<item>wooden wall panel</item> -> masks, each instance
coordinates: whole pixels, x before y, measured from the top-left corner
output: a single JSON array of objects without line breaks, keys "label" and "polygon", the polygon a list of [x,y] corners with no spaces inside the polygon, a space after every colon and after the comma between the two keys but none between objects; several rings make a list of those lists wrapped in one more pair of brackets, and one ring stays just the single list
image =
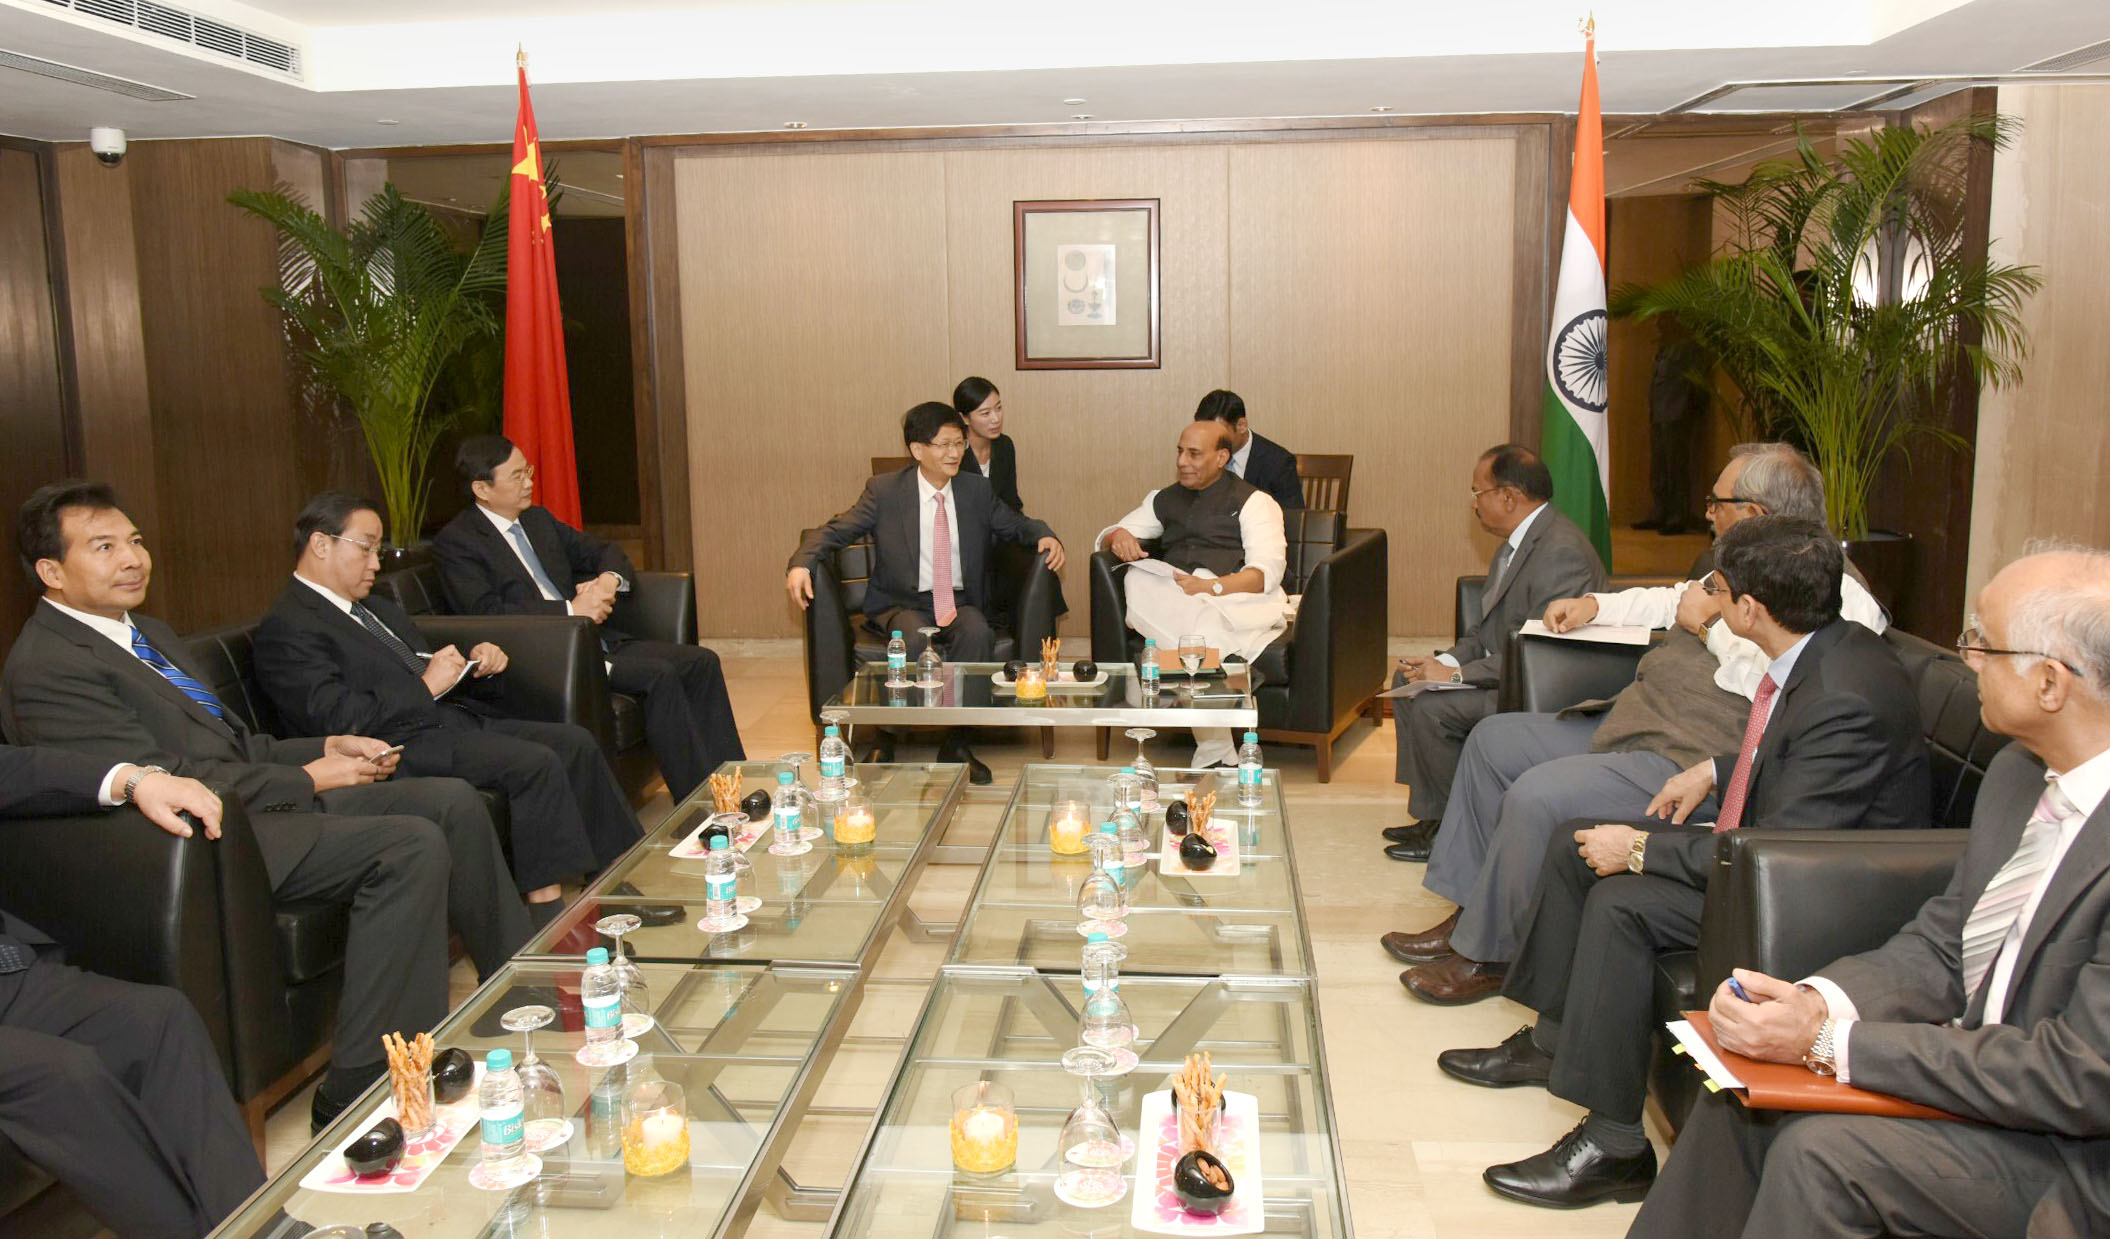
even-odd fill
[{"label": "wooden wall panel", "polygon": [[[1613,319],[1608,331],[1609,431],[1612,460],[1611,518],[1615,525],[1631,524],[1648,516],[1652,508],[1649,392],[1658,340],[1658,326],[1629,319]],[[1709,256],[1712,207],[1704,197],[1667,195],[1615,199],[1608,204],[1608,284],[1613,291],[1631,284],[1657,284],[1705,260]],[[1703,488],[1718,471],[1718,458],[1699,451],[1705,437],[1695,430],[1688,492],[1696,502],[1704,498]],[[1696,520],[1702,514],[1696,505],[1687,517]]]},{"label": "wooden wall panel", "polygon": [[1994,163],[1990,231],[1995,260],[2037,265],[2045,285],[2022,311],[2031,351],[2018,387],[1981,394],[1969,564],[1969,598],[2032,538],[2058,536],[2110,548],[2110,497],[2102,482],[2110,473],[2110,418],[2105,415],[2104,393],[2110,391],[2110,351],[2102,346],[2102,325],[2110,319],[2110,229],[2110,161],[2103,160],[2103,134],[2110,131],[2110,87],[2001,88],[2000,110],[2022,119],[2020,138]]},{"label": "wooden wall panel", "polygon": [[0,529],[0,649],[10,643],[32,605],[32,594],[20,568],[13,531],[15,506],[32,490],[66,471],[68,451],[54,290],[45,235],[45,191],[38,153],[28,149],[0,147],[0,435],[7,447],[0,455],[0,505],[4,505],[4,529]]},{"label": "wooden wall panel", "polygon": [[944,159],[936,153],[881,153],[808,158],[747,155],[690,158],[676,163],[691,503],[701,632],[730,636],[783,636],[796,632],[794,615],[779,585],[800,529],[852,503],[867,476],[869,455],[899,450],[898,418],[911,404],[949,392]]},{"label": "wooden wall panel", "polygon": [[1505,138],[1239,146],[1230,150],[1231,385],[1245,396],[1256,427],[1301,451],[1354,453],[1351,523],[1390,531],[1391,629],[1398,633],[1446,633],[1452,625],[1452,577],[1484,569],[1494,544],[1472,522],[1466,498],[1477,454],[1510,437],[1514,142]]}]

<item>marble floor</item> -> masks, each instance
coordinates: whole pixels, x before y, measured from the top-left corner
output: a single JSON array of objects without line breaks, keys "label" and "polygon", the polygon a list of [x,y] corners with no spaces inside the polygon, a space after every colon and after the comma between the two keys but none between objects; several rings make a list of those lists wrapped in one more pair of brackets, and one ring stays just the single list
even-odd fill
[{"label": "marble floor", "polygon": [[[1326,1050],[1354,1232],[1370,1239],[1622,1235],[1635,1207],[1609,1204],[1569,1213],[1541,1210],[1494,1197],[1478,1178],[1485,1165],[1536,1153],[1570,1129],[1581,1112],[1538,1089],[1482,1090],[1452,1081],[1435,1068],[1434,1056],[1446,1047],[1492,1045],[1529,1020],[1529,1013],[1498,997],[1466,1008],[1435,1008],[1409,998],[1396,981],[1400,968],[1376,944],[1385,930],[1423,927],[1445,916],[1450,906],[1421,888],[1421,867],[1385,859],[1378,830],[1405,821],[1404,794],[1393,783],[1394,745],[1389,722],[1382,730],[1358,723],[1337,747],[1334,779],[1320,786],[1311,750],[1270,747],[1268,763],[1283,770],[1315,961]],[[877,1105],[898,1049],[859,1040],[905,1035],[946,948],[912,943],[897,931],[884,952],[848,1045],[834,1059],[815,1102],[821,1107],[868,1108]],[[796,641],[720,644],[746,747],[754,757],[811,747],[812,738]],[[815,1116],[801,1124],[785,1166],[804,1185],[840,1183],[866,1129],[864,1118]],[[962,866],[929,866],[910,902],[924,920],[953,921],[968,896],[975,870]],[[997,777],[975,800],[981,805],[1006,788],[1022,763],[1041,759],[1037,735],[999,733],[976,747]],[[268,1160],[276,1170],[306,1143],[308,1095],[303,1091],[271,1118]],[[765,1203],[746,1233],[770,1239],[821,1235],[823,1226],[778,1219]],[[1092,761],[1090,733],[1058,733],[1056,761]],[[1153,757],[1173,765],[1187,760],[1187,746],[1154,740]],[[466,964],[456,965],[457,998],[474,987]],[[667,811],[664,795],[645,810],[648,823]],[[1425,650],[1429,640],[1408,640],[1395,645]],[[929,755],[904,745],[903,758]]]}]

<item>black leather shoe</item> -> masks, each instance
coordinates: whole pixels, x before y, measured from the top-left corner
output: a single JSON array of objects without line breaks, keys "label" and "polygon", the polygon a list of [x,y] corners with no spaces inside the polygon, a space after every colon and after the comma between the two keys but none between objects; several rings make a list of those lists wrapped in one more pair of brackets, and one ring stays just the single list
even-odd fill
[{"label": "black leather shoe", "polygon": [[863,763],[876,764],[893,764],[896,760],[893,746],[891,741],[875,744],[863,759]]},{"label": "black leather shoe", "polygon": [[314,1093],[311,1105],[311,1138],[320,1134],[323,1129],[338,1118],[349,1105],[351,1100],[336,1101],[329,1098],[319,1084]]},{"label": "black leather shoe", "polygon": [[1502,1088],[1533,1084],[1543,1085],[1549,1081],[1553,1058],[1538,1048],[1532,1039],[1532,1027],[1525,1026],[1495,1047],[1483,1049],[1454,1049],[1440,1053],[1437,1060],[1440,1069],[1454,1078],[1483,1087]]},{"label": "black leather shoe", "polygon": [[1385,834],[1391,838],[1392,829],[1402,829],[1410,837],[1397,839],[1385,849],[1386,855],[1396,860],[1418,863],[1426,863],[1430,860],[1438,824],[1433,822],[1421,822],[1405,828],[1388,828]]},{"label": "black leather shoe", "polygon": [[1388,843],[1406,843],[1422,837],[1429,824],[1419,822],[1411,822],[1406,825],[1387,827],[1380,832]]},{"label": "black leather shoe", "polygon": [[1581,1123],[1548,1150],[1517,1162],[1492,1166],[1483,1172],[1483,1179],[1494,1192],[1517,1201],[1551,1208],[1578,1208],[1609,1200],[1628,1203],[1642,1201],[1656,1177],[1657,1163],[1653,1147],[1644,1147],[1640,1153],[1623,1157],[1611,1155],[1586,1136]]},{"label": "black leather shoe", "polygon": [[941,748],[937,754],[937,762],[963,764],[967,766],[970,783],[976,785],[989,785],[993,780],[993,775],[989,768],[975,756],[970,749],[963,746],[956,748]]}]

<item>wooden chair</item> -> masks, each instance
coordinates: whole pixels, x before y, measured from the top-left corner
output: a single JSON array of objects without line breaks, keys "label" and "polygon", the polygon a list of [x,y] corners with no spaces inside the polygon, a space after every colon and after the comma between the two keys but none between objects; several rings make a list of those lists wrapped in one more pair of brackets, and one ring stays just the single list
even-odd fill
[{"label": "wooden chair", "polygon": [[1339,513],[1345,521],[1348,512],[1349,492],[1354,456],[1348,455],[1300,454],[1297,458],[1297,466],[1307,508],[1329,510]]},{"label": "wooden chair", "polygon": [[913,464],[913,457],[905,456],[874,456],[870,458],[871,476],[876,477],[897,472]]}]

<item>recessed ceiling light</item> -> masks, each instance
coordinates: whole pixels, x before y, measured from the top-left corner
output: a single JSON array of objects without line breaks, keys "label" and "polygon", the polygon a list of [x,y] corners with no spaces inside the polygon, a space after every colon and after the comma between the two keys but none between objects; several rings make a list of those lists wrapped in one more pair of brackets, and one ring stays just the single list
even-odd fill
[{"label": "recessed ceiling light", "polygon": [[1072,119],[1078,121],[1085,121],[1093,119],[1093,115],[1086,113],[1078,113],[1072,115]]},{"label": "recessed ceiling light", "polygon": [[1394,109],[1390,106],[1381,105],[1372,107],[1370,111],[1374,113],[1391,113]]},{"label": "recessed ceiling light", "polygon": [[394,126],[400,123],[397,119],[383,117],[385,118],[377,118],[376,123],[385,126]]},{"label": "recessed ceiling light", "polygon": [[1061,101],[1064,105],[1075,106],[1086,104],[1087,100],[1083,98],[1076,98],[1066,98]]},{"label": "recessed ceiling light", "polygon": [[787,121],[784,126],[786,129],[799,130],[807,128],[807,122],[799,121]]}]

